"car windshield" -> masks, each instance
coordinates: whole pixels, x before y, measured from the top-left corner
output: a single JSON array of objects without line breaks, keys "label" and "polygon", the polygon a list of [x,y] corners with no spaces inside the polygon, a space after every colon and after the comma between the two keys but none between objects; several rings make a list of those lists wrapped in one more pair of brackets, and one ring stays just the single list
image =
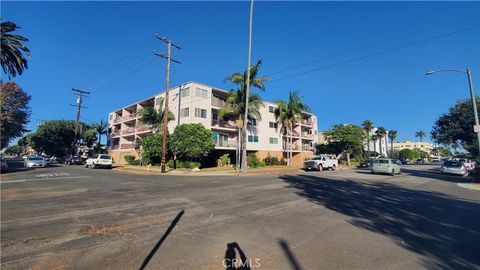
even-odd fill
[{"label": "car windshield", "polygon": [[462,166],[462,162],[458,161],[447,161],[444,166],[447,167],[451,167],[458,168]]},{"label": "car windshield", "polygon": [[322,157],[315,157],[311,160],[322,160]]},{"label": "car windshield", "polygon": [[43,160],[43,158],[39,157],[30,157],[29,160],[38,160],[36,161],[40,160]]},{"label": "car windshield", "polygon": [[389,163],[389,160],[375,160],[374,163],[387,164]]},{"label": "car windshield", "polygon": [[364,163],[371,163],[373,161],[371,160],[364,160]]},{"label": "car windshield", "polygon": [[111,157],[107,155],[100,155],[100,159],[111,159]]}]

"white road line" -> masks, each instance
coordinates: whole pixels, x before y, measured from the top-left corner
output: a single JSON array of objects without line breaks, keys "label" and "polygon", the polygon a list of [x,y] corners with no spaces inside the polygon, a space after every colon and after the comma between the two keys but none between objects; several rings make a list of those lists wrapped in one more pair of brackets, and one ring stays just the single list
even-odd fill
[{"label": "white road line", "polygon": [[16,180],[4,181],[0,182],[0,184],[15,183],[23,182],[38,181],[54,180],[65,179],[73,179],[86,178],[90,178],[90,176],[72,176],[70,177],[59,177],[49,178],[45,178],[37,179],[39,178],[33,179],[24,179]]}]

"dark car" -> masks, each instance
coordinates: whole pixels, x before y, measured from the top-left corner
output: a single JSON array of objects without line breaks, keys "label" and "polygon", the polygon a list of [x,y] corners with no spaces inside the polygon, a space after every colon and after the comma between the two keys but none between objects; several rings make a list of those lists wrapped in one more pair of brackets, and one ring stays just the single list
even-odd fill
[{"label": "dark car", "polygon": [[373,162],[373,160],[365,160],[361,163],[360,163],[359,167],[362,168],[370,168],[372,166]]},{"label": "dark car", "polygon": [[406,159],[402,158],[397,159],[401,162],[401,165],[406,165],[407,163]]},{"label": "dark car", "polygon": [[65,164],[72,165],[83,165],[84,161],[80,156],[72,156],[65,159]]},{"label": "dark car", "polygon": [[2,173],[7,171],[8,167],[6,160],[2,157],[0,157],[0,161],[1,171]]}]

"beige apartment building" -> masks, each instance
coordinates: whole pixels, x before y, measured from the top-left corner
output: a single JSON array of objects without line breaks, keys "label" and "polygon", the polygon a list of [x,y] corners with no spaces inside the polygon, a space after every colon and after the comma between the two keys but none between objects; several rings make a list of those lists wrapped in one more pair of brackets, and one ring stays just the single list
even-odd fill
[{"label": "beige apartment building", "polygon": [[403,141],[405,142],[401,142],[393,143],[393,149],[396,150],[400,151],[404,149],[415,149],[422,150],[428,153],[431,153],[433,146],[431,143],[427,142],[419,142]]},{"label": "beige apartment building", "polygon": [[[168,123],[168,129],[171,134],[177,125],[188,123],[200,123],[213,131],[213,138],[216,144],[215,151],[220,154],[230,153],[230,157],[234,159],[238,133],[234,119],[226,117],[219,119],[218,112],[223,105],[228,95],[228,91],[199,83],[195,82],[188,82],[169,90],[169,109],[175,116],[175,120]],[[134,144],[152,132],[152,127],[141,123],[137,112],[144,107],[154,107],[158,109],[165,97],[165,91],[114,111],[109,114],[109,147],[111,156],[117,164],[125,164],[124,155],[138,155]],[[261,121],[253,121],[253,127],[248,132],[247,150],[255,153],[261,160],[268,156],[286,158],[285,148],[286,149],[285,137],[280,126],[275,119],[274,112],[276,104],[264,101],[264,105],[260,110],[262,117]],[[293,137],[293,155],[292,164],[301,165],[305,159],[313,156],[316,142],[317,130],[317,117],[309,113],[304,113],[301,122],[294,128]]]}]

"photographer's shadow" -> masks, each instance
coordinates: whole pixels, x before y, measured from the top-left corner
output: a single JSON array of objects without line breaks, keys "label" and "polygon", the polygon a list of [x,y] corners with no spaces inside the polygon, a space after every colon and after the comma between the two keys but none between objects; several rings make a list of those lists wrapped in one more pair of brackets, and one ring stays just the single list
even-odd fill
[{"label": "photographer's shadow", "polygon": [[[227,243],[227,249],[225,255],[224,261],[224,266],[226,270],[250,270],[250,267],[249,262],[245,254],[238,244],[239,243],[233,242],[231,243]],[[239,258],[237,258],[237,253],[238,251]]]}]

